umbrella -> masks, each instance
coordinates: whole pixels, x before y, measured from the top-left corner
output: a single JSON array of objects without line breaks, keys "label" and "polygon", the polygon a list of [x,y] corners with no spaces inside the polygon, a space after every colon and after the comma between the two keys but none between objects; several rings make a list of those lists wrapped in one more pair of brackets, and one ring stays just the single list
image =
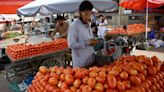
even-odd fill
[{"label": "umbrella", "polygon": [[34,0],[0,0],[0,14],[16,14],[16,10],[21,7],[33,1]]},{"label": "umbrella", "polygon": [[[164,5],[164,0],[122,0],[124,1],[119,4],[119,5],[125,8],[136,10],[144,10],[146,7],[146,27],[147,29],[148,25],[148,8],[157,8]],[[147,41],[147,31],[149,30],[146,29],[146,34],[145,33],[146,43]]]},{"label": "umbrella", "polygon": [[161,6],[164,5],[164,0],[122,0],[124,1],[119,4],[121,7],[122,7],[135,10],[144,10],[147,6],[147,4],[149,8],[156,8]]},{"label": "umbrella", "polygon": [[[38,0],[34,1],[18,9],[17,12],[18,15],[29,16],[33,16],[37,14],[37,13],[41,13],[41,12],[45,14],[57,13],[58,14],[63,13],[67,13],[74,12],[78,11],[79,6],[83,0]],[[89,0],[93,5],[96,10],[104,11],[105,10],[110,10],[116,7],[117,6],[117,2],[115,2],[111,0]],[[43,8],[44,6],[44,10],[47,10],[43,12],[41,8]]]}]

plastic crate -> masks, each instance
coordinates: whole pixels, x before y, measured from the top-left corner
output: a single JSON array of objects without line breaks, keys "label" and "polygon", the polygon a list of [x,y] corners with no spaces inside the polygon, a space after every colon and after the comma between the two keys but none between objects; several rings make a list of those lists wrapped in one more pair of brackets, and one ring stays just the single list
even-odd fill
[{"label": "plastic crate", "polygon": [[95,62],[97,66],[103,66],[103,65],[112,63],[114,60],[113,56],[101,55],[93,54],[94,56]]}]

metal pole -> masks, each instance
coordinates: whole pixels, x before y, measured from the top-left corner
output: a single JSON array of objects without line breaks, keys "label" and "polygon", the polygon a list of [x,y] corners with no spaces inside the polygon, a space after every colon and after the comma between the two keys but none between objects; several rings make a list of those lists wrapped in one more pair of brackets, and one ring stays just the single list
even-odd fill
[{"label": "metal pole", "polygon": [[[119,14],[119,19],[118,24],[120,27],[121,23],[121,13],[122,15],[121,11],[122,13],[121,8],[119,5],[119,12],[118,10]],[[119,2],[120,4],[122,0],[119,0]]]},{"label": "metal pole", "polygon": [[146,7],[146,33],[145,34],[146,42],[147,44],[147,40],[148,32],[147,34],[148,30],[147,28],[148,26],[148,0],[147,0]]}]

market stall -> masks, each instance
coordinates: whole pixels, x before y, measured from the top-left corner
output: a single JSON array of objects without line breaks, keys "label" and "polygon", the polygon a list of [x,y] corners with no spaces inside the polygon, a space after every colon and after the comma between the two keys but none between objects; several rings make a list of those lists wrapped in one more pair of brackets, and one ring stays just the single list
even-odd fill
[{"label": "market stall", "polygon": [[108,31],[107,36],[110,36],[115,39],[120,36],[121,37],[127,37],[128,42],[131,41],[135,44],[132,44],[136,46],[142,45],[142,46],[145,50],[146,46],[145,42],[144,44],[145,40],[144,38],[146,30],[149,32],[150,32],[150,28],[146,28],[144,24],[129,24],[129,25],[121,27],[117,27],[112,30]]},{"label": "market stall", "polygon": [[151,57],[151,58],[144,56],[126,56],[120,58],[115,62],[109,65],[105,65],[101,67],[94,66],[87,69],[85,68],[73,68],[73,69],[69,67],[66,68],[54,66],[55,67],[47,68],[43,66],[42,65],[34,78],[34,79],[28,88],[28,92],[46,92],[44,91],[53,92],[136,92],[134,91],[141,92],[163,92],[164,82],[164,66],[163,62],[159,60],[156,56]]},{"label": "market stall", "polygon": [[65,63],[64,58],[65,58],[64,56],[67,49],[67,43],[65,39],[59,39],[49,42],[43,42],[39,44],[24,44],[26,43],[21,44],[9,45],[6,49],[6,53],[7,55],[10,59],[11,60],[11,64],[6,67],[7,72],[6,75],[7,78],[10,83],[16,82],[17,83],[21,83],[28,74],[33,73],[35,72],[40,65],[43,65],[49,67],[56,65],[59,66],[66,66]]},{"label": "market stall", "polygon": [[[162,0],[125,0],[123,1],[119,4],[121,7],[122,7],[135,10],[144,10],[146,7],[146,24],[145,22],[146,26],[147,28],[148,26],[148,19],[149,15],[148,11],[149,13],[149,8],[157,8],[164,5],[164,1]],[[147,43],[148,34],[148,30],[147,29],[145,33],[146,43]]]}]

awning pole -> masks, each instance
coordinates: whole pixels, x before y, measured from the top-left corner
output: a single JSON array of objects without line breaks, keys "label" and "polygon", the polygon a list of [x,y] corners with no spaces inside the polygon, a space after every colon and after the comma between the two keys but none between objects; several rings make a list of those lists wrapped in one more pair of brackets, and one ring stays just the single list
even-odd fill
[{"label": "awning pole", "polygon": [[146,34],[145,32],[146,43],[147,43],[148,31],[148,0],[147,0],[146,7]]}]

